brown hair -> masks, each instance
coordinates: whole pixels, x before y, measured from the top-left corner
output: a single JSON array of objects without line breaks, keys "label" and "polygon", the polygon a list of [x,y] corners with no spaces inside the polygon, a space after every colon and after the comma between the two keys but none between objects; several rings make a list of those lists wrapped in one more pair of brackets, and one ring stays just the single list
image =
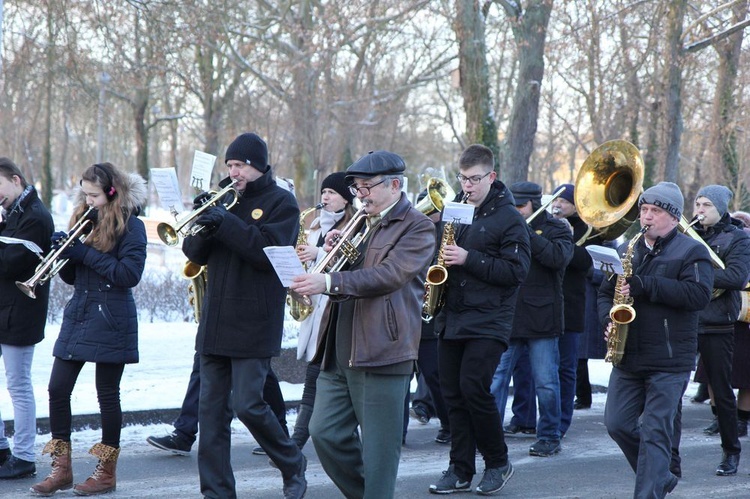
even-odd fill
[{"label": "brown hair", "polygon": [[[123,198],[117,193],[123,189],[123,177],[111,163],[99,163],[91,166],[84,171],[81,178],[81,182],[85,180],[101,188],[107,197],[108,203],[99,209],[93,229],[87,238],[86,243],[103,252],[111,251],[119,239],[127,229],[126,221],[129,216],[129,212],[123,204]],[[84,201],[74,210],[69,223],[69,227],[73,226],[89,208]]]},{"label": "brown hair", "polygon": [[474,144],[467,147],[460,156],[459,163],[459,169],[464,170],[477,166],[482,166],[486,173],[494,169],[494,155],[491,149],[481,144]]},{"label": "brown hair", "polygon": [[22,187],[26,188],[28,184],[20,170],[14,162],[10,159],[6,157],[0,157],[0,175],[11,181],[13,176],[18,176],[21,182]]}]

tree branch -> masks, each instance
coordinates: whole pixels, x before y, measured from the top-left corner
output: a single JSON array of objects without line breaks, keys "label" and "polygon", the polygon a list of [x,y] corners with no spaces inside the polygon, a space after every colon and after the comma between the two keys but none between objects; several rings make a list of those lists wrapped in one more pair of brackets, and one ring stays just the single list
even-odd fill
[{"label": "tree branch", "polygon": [[685,49],[686,54],[696,52],[706,47],[714,44],[730,36],[736,32],[744,29],[750,25],[750,18],[736,24],[717,34],[689,45]]}]

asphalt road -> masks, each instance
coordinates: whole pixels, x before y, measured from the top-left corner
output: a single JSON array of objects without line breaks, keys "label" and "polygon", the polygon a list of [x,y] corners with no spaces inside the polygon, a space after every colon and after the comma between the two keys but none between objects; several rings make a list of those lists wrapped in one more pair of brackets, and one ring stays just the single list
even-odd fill
[{"label": "asphalt road", "polygon": [[[499,496],[510,498],[631,498],[634,476],[619,450],[607,435],[603,426],[601,407],[585,411],[576,411],[574,421],[563,443],[563,451],[556,456],[548,458],[530,457],[527,449],[534,439],[507,437],[511,459],[515,467],[515,474]],[[701,430],[710,422],[711,414],[707,405],[692,404],[685,397],[682,450],[683,460],[683,478],[669,498],[750,498],[750,458],[740,465],[740,472],[735,477],[716,477],[713,472],[721,457],[719,437],[706,437]],[[118,490],[110,497],[133,498],[151,497],[170,498],[200,498],[196,449],[187,457],[174,456],[149,446],[144,440],[143,445],[131,444],[124,448],[118,466]],[[432,442],[438,428],[436,424],[421,425],[412,420],[402,456],[397,489],[397,498],[436,498],[428,492],[428,486],[440,477],[448,462],[448,447]],[[233,443],[233,462],[239,498],[280,498],[282,483],[279,472],[269,466],[265,457],[252,455],[253,442],[243,434]],[[342,496],[329,480],[319,464],[311,444],[304,449],[309,461],[307,476],[309,484],[307,499],[334,499]],[[49,473],[49,457],[38,458],[38,477],[0,482],[0,498],[28,497],[28,487]],[[95,465],[94,459],[85,453],[85,449],[76,449],[74,453],[74,470],[76,481],[83,481]],[[57,492],[56,497],[74,497],[72,491]],[[750,444],[750,439],[745,437],[742,444]],[[477,464],[480,471],[483,467],[480,459]],[[478,483],[480,477],[475,477],[473,485]]]}]

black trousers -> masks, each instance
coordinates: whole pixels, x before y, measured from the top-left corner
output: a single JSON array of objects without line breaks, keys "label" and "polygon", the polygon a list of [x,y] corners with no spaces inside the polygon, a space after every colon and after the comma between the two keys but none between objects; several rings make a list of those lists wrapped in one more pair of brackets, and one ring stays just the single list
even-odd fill
[{"label": "black trousers", "polygon": [[[52,438],[70,441],[72,425],[71,406],[71,395],[81,370],[86,362],[70,361],[55,357],[48,387],[49,393],[49,413]],[[120,383],[124,369],[124,364],[96,363],[95,383],[101,416],[102,434],[102,443],[115,448],[119,448],[122,423],[122,414],[120,402]]]},{"label": "black trousers", "polygon": [[490,386],[501,357],[507,346],[500,341],[489,339],[447,340],[439,339],[438,344],[439,372],[442,393],[447,406],[452,436],[450,455],[450,463],[454,465],[456,475],[463,480],[469,480],[476,474],[475,461],[477,448],[484,457],[486,468],[498,468],[506,465],[508,461],[508,451],[501,425],[501,420],[494,397],[490,391]]}]

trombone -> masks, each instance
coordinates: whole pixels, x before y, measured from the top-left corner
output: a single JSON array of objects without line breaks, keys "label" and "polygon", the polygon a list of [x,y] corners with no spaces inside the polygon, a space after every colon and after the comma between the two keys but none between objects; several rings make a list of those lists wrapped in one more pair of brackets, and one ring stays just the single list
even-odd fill
[{"label": "trombone", "polygon": [[[175,212],[176,221],[174,225],[164,222],[157,224],[157,234],[162,241],[169,246],[173,246],[177,245],[181,236],[185,237],[196,235],[205,228],[199,225],[194,224],[195,219],[199,217],[204,211],[220,202],[228,210],[236,204],[239,198],[239,194],[234,187],[238,180],[234,179],[229,184],[219,191],[209,191],[210,196],[203,205],[187,214],[183,217],[178,219]],[[232,195],[231,201],[227,202],[221,200],[227,193]]]},{"label": "trombone", "polygon": [[25,281],[16,281],[15,284],[22,292],[32,299],[36,298],[35,289],[37,285],[46,283],[54,277],[62,268],[67,263],[68,259],[60,260],[60,256],[66,248],[77,241],[82,244],[91,232],[83,233],[94,222],[88,218],[95,209],[90,206],[80,219],[71,228],[67,236],[60,247],[47,254],[36,268],[34,275]]}]

